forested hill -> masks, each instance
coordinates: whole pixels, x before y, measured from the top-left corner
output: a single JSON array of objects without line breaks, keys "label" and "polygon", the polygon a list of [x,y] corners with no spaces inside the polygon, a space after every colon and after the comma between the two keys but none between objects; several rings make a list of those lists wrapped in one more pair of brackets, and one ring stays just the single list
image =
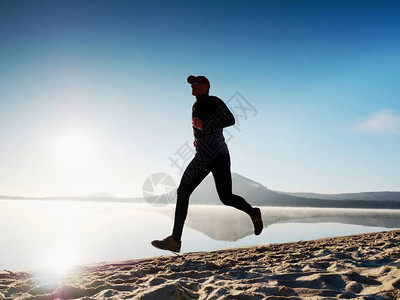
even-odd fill
[{"label": "forested hill", "polygon": [[[299,193],[291,193],[274,191],[257,182],[236,173],[232,173],[232,178],[233,192],[243,197],[253,206],[280,206],[303,207],[319,207],[342,208],[373,208],[400,209],[400,192],[376,192],[333,194]],[[0,196],[0,199],[29,200],[49,200],[86,201],[109,202],[142,203],[149,203],[153,204],[152,200],[148,198],[119,198],[107,193],[102,193],[76,197],[38,197],[34,198],[13,196]],[[222,205],[217,193],[213,176],[209,175],[196,189],[190,199],[190,204],[203,204]]]},{"label": "forested hill", "polygon": [[381,192],[368,192],[354,193],[332,194],[328,194],[306,193],[293,193],[281,192],[285,194],[298,197],[312,198],[314,199],[335,200],[358,200],[381,201],[400,201],[400,192],[394,192],[385,191]]},{"label": "forested hill", "polygon": [[[233,192],[243,197],[253,205],[276,206],[311,207],[326,207],[349,208],[391,208],[400,209],[400,192],[384,192],[366,193],[352,194],[330,195],[322,195],[318,198],[319,194],[293,194],[273,191],[261,184],[236,173],[232,173]],[[221,204],[215,188],[214,180],[212,176],[208,176],[198,187],[195,191],[190,201],[194,204]],[[354,199],[350,196],[354,194]]]}]

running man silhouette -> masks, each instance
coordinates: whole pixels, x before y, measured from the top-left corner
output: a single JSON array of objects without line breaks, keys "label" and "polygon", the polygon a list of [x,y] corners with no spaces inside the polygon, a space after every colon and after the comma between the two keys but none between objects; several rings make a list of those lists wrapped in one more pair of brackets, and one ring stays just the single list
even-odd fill
[{"label": "running man silhouette", "polygon": [[241,197],[232,193],[232,182],[230,166],[230,155],[223,134],[223,128],[234,125],[235,121],[234,116],[222,100],[214,96],[209,96],[210,82],[205,76],[194,76],[192,75],[187,78],[187,82],[191,85],[192,91],[192,95],[197,98],[192,108],[192,124],[194,136],[194,146],[196,149],[196,153],[193,159],[186,168],[177,191],[177,204],[176,202],[174,225],[172,235],[162,240],[158,240],[152,241],[152,245],[157,248],[164,250],[169,250],[175,252],[180,252],[181,246],[181,238],[186,217],[188,212],[189,198],[194,190],[211,171],[214,179],[218,195],[222,203],[240,210],[248,214],[252,220],[255,234],[258,235],[263,231],[263,225],[260,208],[254,208]]}]

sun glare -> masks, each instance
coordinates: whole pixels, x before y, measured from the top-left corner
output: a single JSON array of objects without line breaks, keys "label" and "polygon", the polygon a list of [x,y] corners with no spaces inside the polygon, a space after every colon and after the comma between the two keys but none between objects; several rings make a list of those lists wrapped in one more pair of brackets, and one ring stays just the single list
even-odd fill
[{"label": "sun glare", "polygon": [[67,131],[59,132],[52,139],[48,141],[48,151],[47,156],[51,174],[46,182],[46,187],[50,190],[52,194],[64,196],[70,195],[79,196],[87,194],[98,193],[105,187],[112,185],[104,178],[108,178],[106,171],[110,162],[109,157],[105,156],[104,147],[99,139],[97,133],[78,128]]},{"label": "sun glare", "polygon": [[93,160],[96,153],[96,151],[93,140],[89,135],[82,132],[71,132],[61,136],[56,139],[53,146],[52,157],[55,162],[60,165],[71,167],[84,164],[89,163]]},{"label": "sun glare", "polygon": [[60,244],[54,247],[50,253],[48,253],[42,264],[43,268],[48,271],[54,274],[60,275],[60,276],[64,274],[74,266],[78,263],[76,250],[74,246],[70,244]]}]

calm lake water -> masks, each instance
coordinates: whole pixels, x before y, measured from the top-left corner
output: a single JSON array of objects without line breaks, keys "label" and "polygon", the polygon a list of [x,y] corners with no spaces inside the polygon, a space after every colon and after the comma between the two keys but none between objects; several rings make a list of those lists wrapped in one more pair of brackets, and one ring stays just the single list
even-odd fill
[{"label": "calm lake water", "polygon": [[[174,206],[156,207],[146,204],[106,203],[65,201],[0,200],[0,228],[1,236],[0,259],[0,269],[21,269],[57,267],[61,268],[77,264],[123,260],[171,254],[154,248],[149,243],[154,239],[161,239],[172,233]],[[183,235],[182,252],[202,251],[243,246],[296,241],[328,237],[389,230],[400,228],[400,210],[331,209],[309,208],[263,207],[262,210],[265,226],[263,233],[259,236],[253,236],[251,222],[247,215],[230,207],[220,206],[193,206],[189,207],[189,213]]]}]

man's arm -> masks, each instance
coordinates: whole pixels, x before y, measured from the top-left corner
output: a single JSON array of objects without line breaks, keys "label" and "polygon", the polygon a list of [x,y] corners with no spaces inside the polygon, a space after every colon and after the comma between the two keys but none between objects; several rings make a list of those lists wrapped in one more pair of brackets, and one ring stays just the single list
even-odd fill
[{"label": "man's arm", "polygon": [[216,123],[217,126],[223,128],[231,126],[235,124],[235,120],[234,116],[227,106],[226,105],[221,99],[217,98],[216,101],[217,101],[217,105],[216,110],[214,115],[215,119],[216,120],[212,120]]}]

